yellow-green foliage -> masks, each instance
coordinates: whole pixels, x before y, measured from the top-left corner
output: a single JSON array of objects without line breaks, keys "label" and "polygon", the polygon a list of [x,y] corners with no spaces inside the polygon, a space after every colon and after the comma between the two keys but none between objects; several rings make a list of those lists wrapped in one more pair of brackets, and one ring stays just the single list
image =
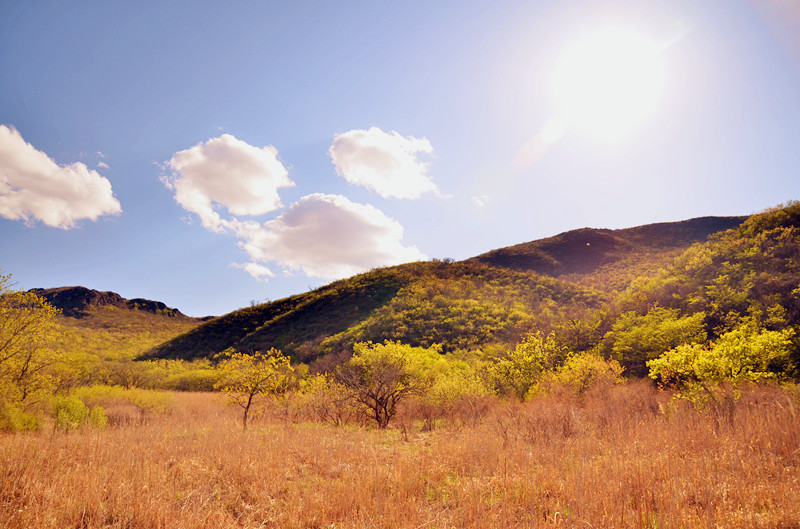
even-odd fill
[{"label": "yellow-green foliage", "polygon": [[[124,388],[120,386],[96,385],[74,389],[72,395],[79,399],[91,409],[89,418],[93,425],[107,422],[111,420],[118,422],[145,421],[150,415],[160,415],[165,413],[172,400],[172,395],[166,392],[136,388]],[[106,420],[101,419],[100,412],[93,412],[97,408],[101,408],[104,416],[108,412]],[[96,413],[93,419],[91,413]]]},{"label": "yellow-green foliage", "polygon": [[607,360],[592,353],[582,353],[569,356],[564,364],[556,369],[549,378],[550,383],[559,386],[569,387],[577,396],[583,396],[591,387],[607,387],[621,383],[625,380],[622,375],[624,368],[615,359]]},{"label": "yellow-green foliage", "polygon": [[250,354],[229,350],[222,355],[224,359],[216,366],[220,376],[214,387],[227,394],[231,402],[236,404],[243,408],[243,429],[247,427],[248,415],[255,397],[259,395],[270,395],[285,392],[294,380],[292,376],[293,369],[287,357],[283,356],[281,352],[275,349],[270,349],[266,354],[258,351]]},{"label": "yellow-green foliage", "polygon": [[413,278],[388,302],[359,323],[322,341],[321,349],[327,351],[351,347],[356,342],[367,341],[378,342],[389,340],[425,347],[439,345],[447,352],[459,349],[474,350],[492,344],[514,344],[523,332],[535,326],[546,326],[562,320],[564,310],[574,305],[596,307],[602,305],[602,297],[597,291],[532,273],[507,270],[469,263],[428,262],[405,266]]},{"label": "yellow-green foliage", "polygon": [[704,329],[704,313],[700,312],[686,316],[681,316],[679,310],[655,307],[642,316],[632,312],[626,312],[620,316],[604,339],[613,357],[636,371],[636,374],[644,374],[643,368],[646,361],[657,357],[665,351],[685,343],[703,343],[708,338]]},{"label": "yellow-green foliage", "polygon": [[11,279],[10,275],[0,275],[0,402],[8,403],[14,406],[27,407],[46,398],[56,386],[56,379],[50,370],[60,357],[53,347],[59,336],[58,328],[55,322],[55,317],[58,311],[37,294],[27,292],[11,291],[9,287]]},{"label": "yellow-green foliage", "polygon": [[299,383],[299,390],[296,396],[301,406],[305,407],[309,415],[318,421],[329,422],[337,426],[357,420],[363,415],[363,411],[345,386],[338,382],[329,374],[322,373],[308,376]]},{"label": "yellow-green foliage", "polygon": [[0,402],[0,431],[7,432],[14,432],[33,431],[39,429],[39,418],[35,415],[22,410],[19,406]]},{"label": "yellow-green foliage", "polygon": [[134,358],[169,339],[198,326],[200,321],[186,317],[169,317],[165,315],[138,310],[132,310],[109,305],[89,309],[87,316],[80,318],[59,317],[59,322],[64,329],[65,335],[61,343],[65,351],[82,351],[102,359]]},{"label": "yellow-green foliage", "polygon": [[[181,370],[175,364],[164,370],[165,364],[133,361],[152,348],[199,325],[199,321],[185,317],[170,317],[163,315],[111,306],[91,308],[83,318],[56,317],[62,333],[56,348],[66,361],[58,365],[58,373],[62,388],[96,384],[151,388],[183,389],[174,385],[191,386],[191,381],[167,380]],[[208,390],[213,385],[202,381],[197,389]]]},{"label": "yellow-green foliage", "polygon": [[447,363],[442,356],[440,346],[434,346],[430,348],[414,347],[397,342],[387,341],[381,345],[368,342],[355,344],[352,358],[337,370],[337,381],[350,391],[354,399],[363,406],[366,413],[377,422],[379,428],[385,428],[397,412],[397,404],[411,395],[424,395],[435,383],[437,379],[447,368]]},{"label": "yellow-green foliage", "polygon": [[662,386],[690,390],[694,387],[725,381],[751,381],[780,378],[783,374],[793,370],[792,357],[794,332],[791,328],[778,331],[763,330],[752,324],[746,324],[724,334],[710,346],[698,344],[685,344],[668,351],[658,358],[648,362],[649,376],[659,382]]},{"label": "yellow-green foliage", "polygon": [[545,373],[553,370],[564,362],[567,352],[563,347],[559,346],[552,334],[544,336],[539,332],[528,334],[514,349],[508,352],[506,356],[499,359],[490,367],[490,375],[497,391],[502,394],[514,395],[521,399],[528,397],[534,391],[537,384]]},{"label": "yellow-green foliage", "polygon": [[64,397],[58,396],[53,401],[54,428],[64,430],[74,430],[80,427],[88,420],[90,411],[88,407],[78,398],[74,396],[66,396]]},{"label": "yellow-green foliage", "polygon": [[424,400],[443,410],[465,398],[483,397],[492,394],[491,390],[486,385],[484,379],[475,367],[463,361],[449,359],[445,356],[447,361],[446,369],[440,371],[433,384],[427,392]]},{"label": "yellow-green foliage", "polygon": [[744,317],[750,317],[760,326],[777,330],[796,324],[800,319],[800,299],[795,290],[800,282],[800,202],[795,201],[750,217],[739,228],[713,235],[707,243],[694,245],[675,260],[673,266],[652,277],[637,281],[623,301],[626,305],[643,312],[641,308],[659,305],[678,309],[684,314],[705,312],[707,329],[713,338],[738,326]]}]

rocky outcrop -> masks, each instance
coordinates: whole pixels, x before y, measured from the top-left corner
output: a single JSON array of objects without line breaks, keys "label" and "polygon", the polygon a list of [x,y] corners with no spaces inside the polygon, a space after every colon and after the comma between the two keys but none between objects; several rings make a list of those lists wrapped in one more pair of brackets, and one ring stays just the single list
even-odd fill
[{"label": "rocky outcrop", "polygon": [[161,314],[172,317],[186,317],[177,309],[168,307],[164,303],[140,298],[128,300],[113,292],[105,291],[99,291],[80,286],[64,287],[43,289],[39,288],[29,290],[46,299],[52,305],[61,310],[63,315],[75,318],[81,318],[87,316],[90,309],[94,307],[112,306],[132,310],[139,310],[156,314]]}]

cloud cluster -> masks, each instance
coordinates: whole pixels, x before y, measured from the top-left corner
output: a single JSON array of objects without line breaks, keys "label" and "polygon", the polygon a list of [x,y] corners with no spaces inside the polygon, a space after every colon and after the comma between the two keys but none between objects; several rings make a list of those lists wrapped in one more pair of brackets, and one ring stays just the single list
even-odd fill
[{"label": "cloud cluster", "polygon": [[438,189],[427,174],[427,165],[416,158],[419,153],[431,154],[433,149],[429,141],[424,138],[404,137],[396,132],[387,133],[375,126],[367,130],[354,130],[336,135],[329,151],[332,160],[338,174],[352,184],[367,187],[385,198],[415,199],[427,192],[437,193]]},{"label": "cloud cluster", "polygon": [[237,234],[242,240],[241,245],[253,260],[259,262],[274,261],[287,270],[299,270],[309,277],[330,278],[343,278],[378,266],[391,265],[427,258],[415,247],[402,246],[403,226],[373,206],[355,203],[340,195],[312,194],[300,199],[275,219],[262,224],[248,223],[238,227]]},{"label": "cloud cluster", "polygon": [[[240,217],[261,215],[283,208],[278,192],[279,188],[294,185],[273,147],[256,148],[230,135],[226,134],[175,154],[166,164],[173,173],[162,180],[175,194],[175,199],[183,208],[198,215],[206,229],[235,235],[252,262],[231,265],[246,271],[257,280],[266,281],[275,274],[265,264],[274,263],[288,273],[298,271],[308,276],[329,279],[346,277],[374,267],[397,264],[427,258],[416,248],[402,245],[403,227],[373,206],[355,203],[340,195],[312,194],[300,199],[275,218],[264,223]],[[421,141],[431,149],[427,140],[406,139],[392,133],[408,145]],[[426,186],[416,186],[436,189],[425,175]],[[222,207],[230,214],[225,219],[220,213]]]},{"label": "cloud cluster", "polygon": [[0,216],[13,220],[20,220],[30,224],[38,220],[51,227],[70,229],[81,219],[96,220],[99,216],[122,213],[121,205],[113,195],[111,183],[94,170],[81,163],[59,166],[46,154],[38,150],[24,140],[15,128],[0,125]]},{"label": "cloud cluster", "polygon": [[216,206],[223,206],[230,214],[241,216],[265,214],[283,207],[277,189],[296,185],[288,178],[288,172],[278,158],[278,151],[272,146],[256,148],[228,133],[188,149],[177,152],[166,164],[174,173],[164,178],[165,184],[175,192],[175,199],[183,208],[198,215],[204,227],[212,231],[220,232],[230,227],[229,222],[218,213]]}]

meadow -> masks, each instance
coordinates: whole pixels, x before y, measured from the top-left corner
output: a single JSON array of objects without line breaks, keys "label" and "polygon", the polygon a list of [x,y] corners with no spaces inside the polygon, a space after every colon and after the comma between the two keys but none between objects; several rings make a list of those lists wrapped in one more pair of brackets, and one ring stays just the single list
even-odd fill
[{"label": "meadow", "polygon": [[425,428],[412,402],[404,407],[388,430],[357,424],[335,426],[315,421],[303,407],[285,399],[266,401],[246,432],[241,429],[240,412],[214,393],[173,393],[165,411],[139,415],[108,408],[109,426],[66,431],[44,428],[35,433],[0,434],[0,528],[468,528],[514,527],[637,528],[800,528],[800,439],[798,391],[771,385],[749,386],[700,410],[641,380],[603,389],[578,398],[570,394],[551,393],[522,402],[489,397],[455,406],[431,428]]}]

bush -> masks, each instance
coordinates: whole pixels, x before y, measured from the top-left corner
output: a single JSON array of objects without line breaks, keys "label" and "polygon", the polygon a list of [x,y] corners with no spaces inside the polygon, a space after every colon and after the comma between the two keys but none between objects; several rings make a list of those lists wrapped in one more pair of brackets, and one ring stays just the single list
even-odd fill
[{"label": "bush", "polygon": [[11,432],[36,431],[39,427],[39,422],[37,417],[26,412],[18,407],[6,404],[0,404],[0,431]]},{"label": "bush", "polygon": [[599,356],[588,353],[583,353],[570,356],[565,363],[552,374],[549,381],[554,384],[571,388],[577,396],[582,397],[591,387],[608,387],[625,382],[622,376],[624,369],[616,360],[607,360]]},{"label": "bush", "polygon": [[78,398],[73,395],[68,397],[56,397],[53,401],[53,413],[55,420],[54,428],[64,430],[74,430],[82,426],[89,417],[90,411],[88,407]]},{"label": "bush", "polygon": [[91,408],[88,419],[90,426],[95,429],[100,429],[105,428],[108,423],[108,418],[103,408],[99,406],[95,406]]},{"label": "bush", "polygon": [[567,352],[564,348],[558,345],[553,335],[544,336],[540,332],[528,334],[512,351],[491,366],[489,375],[498,393],[508,395],[514,395],[523,400],[535,394],[539,382],[546,373],[555,369],[566,359]]},{"label": "bush", "polygon": [[791,357],[793,345],[794,332],[790,329],[779,331],[762,330],[750,325],[743,325],[721,336],[719,340],[710,346],[695,344],[686,344],[679,346],[648,362],[649,376],[655,380],[663,387],[669,387],[681,390],[727,381],[731,382],[769,380],[779,380],[794,369]]},{"label": "bush", "polygon": [[211,368],[206,368],[202,369],[196,369],[168,376],[161,384],[164,389],[193,392],[198,391],[205,391],[207,392],[215,390],[215,384],[219,381],[220,377],[219,373],[215,370]]}]

